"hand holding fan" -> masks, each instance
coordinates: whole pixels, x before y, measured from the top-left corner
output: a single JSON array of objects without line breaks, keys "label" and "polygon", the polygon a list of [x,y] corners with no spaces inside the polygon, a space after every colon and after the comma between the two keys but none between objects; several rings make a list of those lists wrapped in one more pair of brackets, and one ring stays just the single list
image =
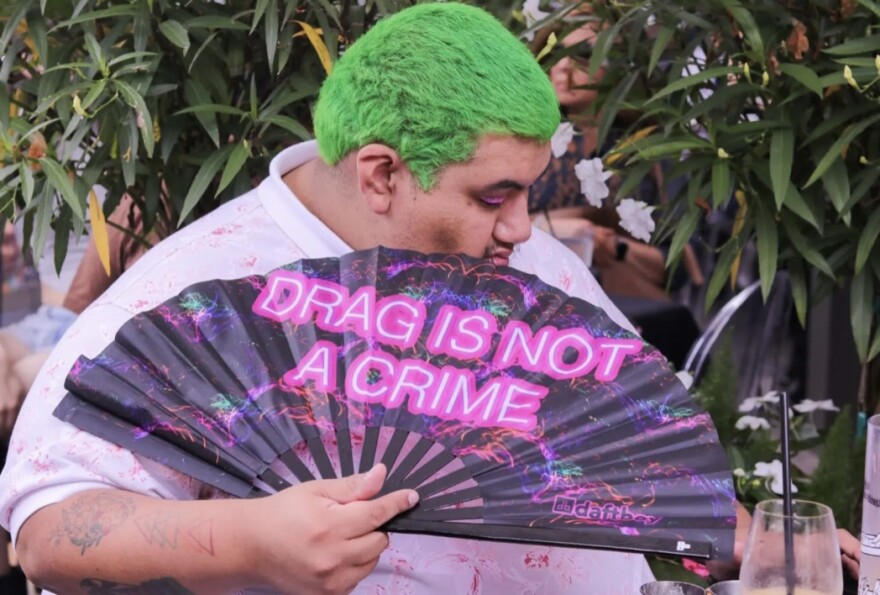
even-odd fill
[{"label": "hand holding fan", "polygon": [[709,557],[731,557],[735,524],[733,484],[726,458],[708,415],[698,409],[657,351],[614,323],[603,311],[516,270],[461,256],[440,256],[378,248],[337,258],[302,260],[268,275],[195,284],[160,306],[136,316],[121,327],[115,340],[95,359],[80,358],[67,379],[68,394],[54,412],[59,418],[239,497],[266,495],[297,482],[349,475],[383,461],[389,469],[384,491],[407,487],[419,490],[420,504],[388,525],[390,530]]}]

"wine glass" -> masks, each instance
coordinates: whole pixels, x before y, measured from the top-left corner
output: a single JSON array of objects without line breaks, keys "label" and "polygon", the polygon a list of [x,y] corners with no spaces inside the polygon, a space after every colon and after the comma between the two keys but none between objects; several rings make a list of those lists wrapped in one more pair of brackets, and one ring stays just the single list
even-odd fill
[{"label": "wine glass", "polygon": [[[758,502],[751,524],[740,576],[741,595],[789,595],[787,588],[787,574],[792,579],[793,595],[841,595],[843,588],[843,580],[839,546],[833,514],[830,508],[822,504],[803,500],[792,500],[792,517],[785,517],[782,499]],[[792,563],[789,570],[786,563],[786,546],[785,527],[790,522],[792,540],[789,546],[792,552]]]}]

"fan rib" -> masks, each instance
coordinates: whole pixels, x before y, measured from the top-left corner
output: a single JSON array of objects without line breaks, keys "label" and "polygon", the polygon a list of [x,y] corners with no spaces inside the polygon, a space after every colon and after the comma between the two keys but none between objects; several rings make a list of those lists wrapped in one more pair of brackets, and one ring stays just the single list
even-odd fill
[{"label": "fan rib", "polygon": [[424,498],[458,485],[468,480],[472,479],[472,473],[471,469],[464,467],[417,488],[421,497]]},{"label": "fan rib", "polygon": [[409,434],[405,430],[395,429],[387,447],[386,448],[381,461],[385,466],[389,474],[391,472],[404,445]]},{"label": "fan rib", "polygon": [[307,439],[307,444],[316,466],[320,474],[323,479],[333,479],[337,478],[336,472],[323,444],[321,436]]},{"label": "fan rib", "polygon": [[478,506],[471,507],[451,508],[439,510],[432,510],[421,512],[417,508],[409,515],[414,519],[418,520],[436,522],[443,522],[465,520],[483,520],[483,508]]},{"label": "fan rib", "polygon": [[402,481],[423,458],[428,451],[434,446],[434,442],[421,436],[418,441],[394,470],[387,478],[383,490],[392,491],[398,488]]},{"label": "fan rib", "polygon": [[415,489],[441,470],[455,459],[454,455],[448,451],[444,450],[421,466],[417,470],[400,482],[400,488],[409,489]]},{"label": "fan rib", "polygon": [[336,434],[337,449],[339,454],[340,474],[341,477],[347,477],[355,474],[354,467],[352,444],[350,437],[350,433],[348,429],[337,429]]},{"label": "fan rib", "polygon": [[310,481],[316,479],[308,468],[297,455],[290,451],[284,451],[279,457],[281,461],[292,474],[301,482]]},{"label": "fan rib", "polygon": [[482,497],[482,493],[479,487],[472,487],[442,495],[429,498],[419,502],[418,508],[413,512],[413,518],[419,517],[418,511],[430,511],[478,499]]},{"label": "fan rib", "polygon": [[372,426],[366,426],[359,465],[359,473],[364,473],[370,470],[374,465],[375,458],[379,433],[379,428]]}]

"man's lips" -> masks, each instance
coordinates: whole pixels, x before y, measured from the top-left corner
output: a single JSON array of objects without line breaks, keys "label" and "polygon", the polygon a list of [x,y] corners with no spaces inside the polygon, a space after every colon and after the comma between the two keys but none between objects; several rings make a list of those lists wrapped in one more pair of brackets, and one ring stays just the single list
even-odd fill
[{"label": "man's lips", "polygon": [[491,254],[490,259],[495,266],[507,266],[509,263],[511,253],[513,251],[505,249],[495,251]]}]

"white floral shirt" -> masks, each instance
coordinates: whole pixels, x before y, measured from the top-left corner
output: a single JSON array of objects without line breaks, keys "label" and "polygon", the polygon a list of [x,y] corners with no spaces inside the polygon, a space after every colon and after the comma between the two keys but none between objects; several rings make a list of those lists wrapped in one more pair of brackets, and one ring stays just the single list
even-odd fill
[{"label": "white floral shirt", "polygon": [[[121,325],[138,312],[155,307],[190,284],[214,278],[234,278],[263,273],[298,259],[342,255],[351,249],[298,201],[281,179],[281,175],[318,155],[314,141],[290,147],[272,160],[270,175],[259,187],[185,228],[151,250],[80,316],[45,364],[26,399],[12,437],[7,464],[0,478],[0,522],[15,538],[23,522],[38,509],[90,488],[114,487],[163,498],[195,499],[202,487],[199,483],[56,419],[51,413],[65,393],[64,380],[77,356],[95,357],[110,342]],[[637,592],[639,585],[652,579],[649,568],[641,555],[411,535],[395,534],[377,569],[355,591],[370,594],[412,593],[499,594],[530,593],[603,595]],[[606,310],[620,324],[632,329],[575,255],[538,230],[513,254],[511,265]]]}]

